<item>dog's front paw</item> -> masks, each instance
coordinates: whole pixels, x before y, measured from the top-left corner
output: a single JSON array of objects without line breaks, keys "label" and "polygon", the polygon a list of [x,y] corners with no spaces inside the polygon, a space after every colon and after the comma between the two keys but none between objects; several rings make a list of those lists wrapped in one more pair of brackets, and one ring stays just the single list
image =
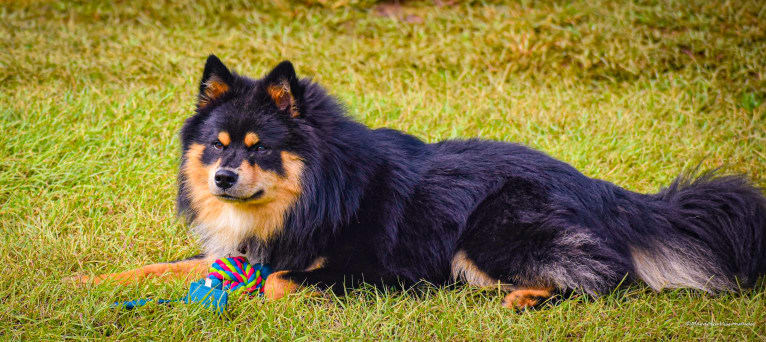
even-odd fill
[{"label": "dog's front paw", "polygon": [[271,299],[279,299],[289,294],[297,291],[300,285],[285,277],[289,272],[284,270],[282,271],[274,272],[268,276],[264,285],[264,297]]}]

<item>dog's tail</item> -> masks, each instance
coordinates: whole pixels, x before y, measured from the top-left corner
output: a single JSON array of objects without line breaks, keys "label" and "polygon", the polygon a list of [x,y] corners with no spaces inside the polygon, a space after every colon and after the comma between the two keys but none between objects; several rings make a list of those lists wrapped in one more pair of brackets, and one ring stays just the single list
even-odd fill
[{"label": "dog's tail", "polygon": [[630,248],[635,275],[654,289],[686,287],[700,289],[708,292],[735,291],[742,287],[752,287],[766,271],[766,199],[761,191],[742,176],[717,176],[711,171],[697,177],[681,176],[668,187],[653,195],[649,195],[651,207],[644,223],[656,226],[646,228],[654,233],[641,237],[642,242]]}]

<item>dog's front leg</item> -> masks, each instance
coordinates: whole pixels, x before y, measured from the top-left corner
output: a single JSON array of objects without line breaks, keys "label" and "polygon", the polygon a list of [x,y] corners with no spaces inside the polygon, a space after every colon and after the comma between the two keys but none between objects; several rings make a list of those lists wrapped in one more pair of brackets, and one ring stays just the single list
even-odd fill
[{"label": "dog's front leg", "polygon": [[283,270],[272,273],[268,276],[264,285],[264,295],[270,299],[279,299],[298,290],[299,286],[299,283],[295,282],[290,275],[291,271]]},{"label": "dog's front leg", "polygon": [[191,258],[172,262],[152,264],[135,269],[118,273],[105,274],[93,276],[75,276],[64,279],[63,281],[78,284],[90,283],[97,284],[107,281],[111,281],[123,284],[127,284],[136,283],[147,278],[158,277],[163,277],[167,279],[177,279],[192,280],[206,275],[214,259],[203,255],[199,255]]},{"label": "dog's front leg", "polygon": [[267,298],[274,299],[279,299],[291,293],[298,291],[301,287],[312,286],[319,290],[329,290],[339,295],[343,294],[347,288],[358,286],[362,281],[361,275],[354,275],[323,268],[319,268],[305,271],[291,271],[285,270],[272,273],[267,277],[264,287],[264,293]]}]

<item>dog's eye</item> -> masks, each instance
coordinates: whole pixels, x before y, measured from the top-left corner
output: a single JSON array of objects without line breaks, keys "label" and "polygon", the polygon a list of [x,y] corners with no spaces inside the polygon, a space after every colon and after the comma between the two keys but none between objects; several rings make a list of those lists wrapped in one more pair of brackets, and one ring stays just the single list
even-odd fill
[{"label": "dog's eye", "polygon": [[224,145],[220,141],[216,141],[212,144],[214,148],[219,150],[223,149]]},{"label": "dog's eye", "polygon": [[268,152],[268,147],[265,146],[259,143],[254,146],[253,145],[253,150],[260,153],[265,153],[267,150]]}]

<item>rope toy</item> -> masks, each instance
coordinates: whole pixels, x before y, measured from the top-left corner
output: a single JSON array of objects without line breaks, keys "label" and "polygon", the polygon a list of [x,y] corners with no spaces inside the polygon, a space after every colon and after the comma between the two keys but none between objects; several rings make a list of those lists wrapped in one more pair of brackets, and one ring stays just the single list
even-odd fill
[{"label": "rope toy", "polygon": [[264,291],[263,284],[266,277],[269,272],[264,272],[264,266],[259,264],[258,269],[248,263],[244,257],[231,257],[231,258],[217,259],[212,265],[207,279],[214,279],[222,283],[222,289],[235,293],[240,292],[245,292],[252,295],[254,291],[261,295]]},{"label": "rope toy", "polygon": [[[265,280],[271,272],[269,265],[257,264],[250,265],[245,258],[240,256],[218,259],[211,265],[208,276],[191,284],[187,296],[176,300],[160,299],[155,302],[162,304],[177,302],[196,303],[216,311],[220,314],[224,312],[227,306],[229,293],[245,293],[251,296],[263,294]],[[129,309],[145,305],[154,299],[139,299],[131,301],[114,303],[113,306]]]}]

